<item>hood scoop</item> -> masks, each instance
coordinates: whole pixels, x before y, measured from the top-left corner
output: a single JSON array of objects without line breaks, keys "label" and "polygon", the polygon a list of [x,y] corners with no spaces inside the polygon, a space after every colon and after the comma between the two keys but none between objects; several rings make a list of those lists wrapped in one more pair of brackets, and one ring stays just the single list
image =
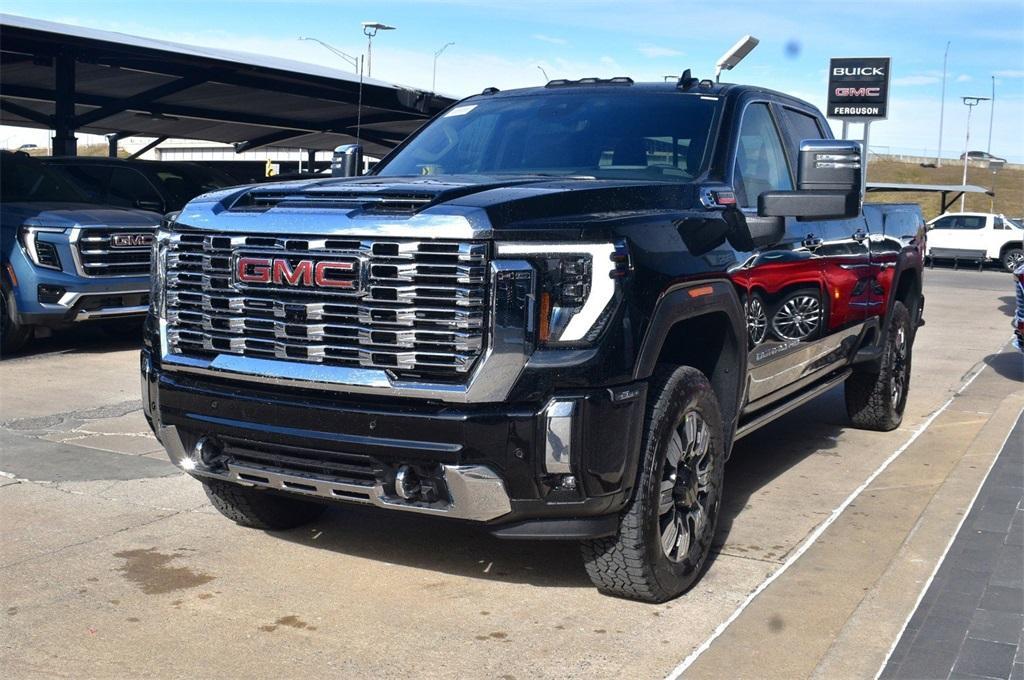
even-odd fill
[{"label": "hood scoop", "polygon": [[257,187],[239,196],[230,207],[230,211],[245,212],[263,212],[274,208],[360,210],[367,213],[409,215],[417,213],[435,202],[438,194],[403,191],[367,191],[350,188],[318,187],[313,189],[281,186],[277,187]]}]

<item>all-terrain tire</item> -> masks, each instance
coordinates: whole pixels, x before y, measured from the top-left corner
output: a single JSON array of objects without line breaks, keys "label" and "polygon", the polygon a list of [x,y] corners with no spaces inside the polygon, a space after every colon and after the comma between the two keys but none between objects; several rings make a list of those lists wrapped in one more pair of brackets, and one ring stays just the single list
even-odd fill
[{"label": "all-terrain tire", "polygon": [[316,520],[327,509],[324,504],[294,499],[255,489],[217,480],[203,480],[204,489],[213,506],[223,515],[242,526],[265,530],[283,530],[300,526]]},{"label": "all-terrain tire", "polygon": [[892,308],[880,370],[876,372],[862,370],[854,372],[845,382],[845,399],[848,414],[854,426],[863,429],[881,431],[891,431],[901,424],[909,389],[914,331],[909,310],[902,302],[896,301]]},{"label": "all-terrain tire", "polygon": [[[717,399],[707,379],[698,369],[663,365],[656,370],[649,392],[639,476],[632,500],[622,515],[617,536],[582,542],[582,553],[588,575],[601,593],[646,602],[664,602],[685,592],[697,582],[705,568],[719,513],[725,460],[723,424]],[[674,433],[678,435],[691,413],[697,413],[706,425],[707,447],[710,462],[706,517],[700,530],[691,532],[684,558],[680,547],[676,559],[670,558],[663,547],[662,510],[665,479],[663,473],[669,460],[668,452]]]}]

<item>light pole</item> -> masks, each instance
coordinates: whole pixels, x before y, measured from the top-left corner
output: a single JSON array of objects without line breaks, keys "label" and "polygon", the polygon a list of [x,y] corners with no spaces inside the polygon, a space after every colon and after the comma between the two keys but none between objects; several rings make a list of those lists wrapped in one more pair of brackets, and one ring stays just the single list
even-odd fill
[{"label": "light pole", "polygon": [[378,22],[362,22],[363,31],[368,40],[368,44],[366,58],[366,73],[367,77],[371,77],[372,59],[372,40],[379,31],[390,30],[394,30],[397,28]]},{"label": "light pole", "polygon": [[436,93],[436,79],[437,63],[438,59],[441,55],[449,46],[453,46],[455,42],[448,42],[439,49],[434,52],[432,78],[432,86],[431,91]]},{"label": "light pole", "polygon": [[299,37],[299,41],[312,41],[319,44],[347,62],[353,67],[355,73],[358,73],[359,69],[359,59],[348,54],[319,39],[310,37]]},{"label": "light pole", "polygon": [[[968,108],[968,114],[965,139],[965,144],[963,156],[963,171],[962,184],[966,185],[968,162],[971,114],[974,107],[983,101],[988,101],[990,98],[964,96],[960,98]],[[965,197],[966,191],[961,196],[960,212],[964,212],[965,206]]]},{"label": "light pole", "polygon": [[992,93],[990,109],[990,121],[987,151],[991,155],[991,149],[992,133],[994,118],[995,88],[995,76],[991,75],[992,83]]},{"label": "light pole", "polygon": [[940,102],[940,112],[938,150],[936,160],[936,167],[941,167],[941,156],[944,112],[944,105],[946,81],[946,73],[949,48],[951,43],[947,40],[943,63],[943,71],[942,88]]},{"label": "light pole", "polygon": [[316,38],[304,37],[299,37],[299,40],[307,40],[316,42],[352,65],[359,78],[357,106],[357,111],[356,132],[355,136],[357,145],[359,143],[361,132],[361,115],[363,80],[363,56],[357,57],[351,56],[323,41]]}]

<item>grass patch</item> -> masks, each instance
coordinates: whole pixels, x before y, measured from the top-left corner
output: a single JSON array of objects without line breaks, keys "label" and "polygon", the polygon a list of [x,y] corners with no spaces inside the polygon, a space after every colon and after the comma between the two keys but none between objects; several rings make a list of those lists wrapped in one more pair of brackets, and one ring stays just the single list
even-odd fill
[{"label": "grass patch", "polygon": [[[982,194],[966,194],[965,211],[1001,213],[1009,217],[1024,217],[1024,170],[1003,168],[996,175],[984,168],[968,167],[967,183],[991,189],[995,180],[995,198]],[[872,158],[868,167],[868,181],[916,184],[961,184],[963,166],[956,161],[945,160],[941,168],[927,168],[914,163]],[[940,193],[868,193],[866,200],[873,202],[913,202],[921,205],[926,221],[940,215]],[[959,211],[959,199],[951,206],[950,211]]]}]

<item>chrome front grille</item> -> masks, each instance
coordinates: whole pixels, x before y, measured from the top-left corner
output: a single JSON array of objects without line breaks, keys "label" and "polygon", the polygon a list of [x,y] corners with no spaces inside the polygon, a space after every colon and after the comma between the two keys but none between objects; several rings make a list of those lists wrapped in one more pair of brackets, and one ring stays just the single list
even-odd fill
[{"label": "chrome front grille", "polygon": [[[328,365],[389,369],[400,375],[423,374],[434,378],[457,377],[470,371],[484,346],[487,260],[485,243],[466,242],[307,237],[280,237],[183,231],[172,234],[167,249],[166,306],[168,344],[173,354],[210,358],[220,353]],[[261,271],[248,268],[253,261],[283,263],[285,276],[269,281],[251,281]],[[351,269],[322,282],[313,277],[319,263],[331,266],[350,263]],[[334,282],[345,286],[315,285]]]},{"label": "chrome front grille", "polygon": [[150,263],[154,228],[150,227],[116,229],[106,228],[85,228],[80,231],[74,243],[76,250],[77,264],[82,275],[93,277],[124,276],[141,276],[150,274]]}]

